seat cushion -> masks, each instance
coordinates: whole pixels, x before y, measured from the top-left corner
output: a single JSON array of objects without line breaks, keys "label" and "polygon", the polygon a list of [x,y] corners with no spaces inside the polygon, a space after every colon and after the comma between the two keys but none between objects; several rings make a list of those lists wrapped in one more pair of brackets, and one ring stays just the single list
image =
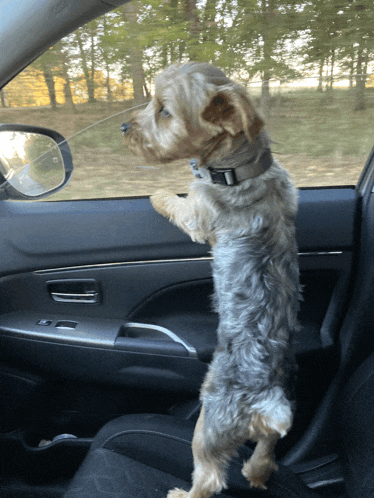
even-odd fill
[{"label": "seat cushion", "polygon": [[177,486],[181,488],[188,489],[188,482],[178,478],[170,474],[153,468],[138,461],[106,449],[97,449],[92,452],[88,461],[75,478],[66,496],[88,498],[100,497],[133,498],[137,497],[142,498],[152,498],[165,497],[168,490],[172,487]]},{"label": "seat cushion", "polygon": [[[169,489],[177,487],[189,490],[191,486],[191,476],[193,469],[193,463],[191,445],[194,427],[193,423],[173,417],[158,415],[129,415],[111,421],[97,435],[85,460],[70,485],[64,498],[165,498]],[[295,475],[283,466],[268,481],[268,492],[250,490],[247,481],[241,474],[242,462],[250,457],[252,451],[245,446],[239,449],[239,456],[232,461],[229,471],[228,488],[220,497],[247,497],[265,496],[269,498],[312,498],[318,496],[313,492]]]}]

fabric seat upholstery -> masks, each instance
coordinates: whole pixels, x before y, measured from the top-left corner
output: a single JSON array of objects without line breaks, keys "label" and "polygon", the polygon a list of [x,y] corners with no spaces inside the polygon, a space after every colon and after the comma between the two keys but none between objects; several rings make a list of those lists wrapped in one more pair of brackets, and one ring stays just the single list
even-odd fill
[{"label": "fabric seat upholstery", "polygon": [[[193,466],[191,443],[194,427],[194,423],[162,415],[130,415],[121,417],[107,424],[97,435],[86,459],[73,480],[65,497],[70,498],[102,498],[106,497],[119,498],[165,498],[169,489],[179,487],[188,490],[191,485],[191,477]],[[266,496],[284,498],[316,497],[314,493],[309,490],[301,480],[285,467],[280,466],[280,470],[272,476],[268,484],[269,491]],[[242,461],[250,457],[251,451],[248,447],[242,447],[239,452],[239,457],[233,460],[229,473],[229,489],[220,495],[224,497],[258,496],[261,491],[250,491],[246,480],[241,474]]]},{"label": "fabric seat upholstery", "polygon": [[[191,446],[194,424],[188,421],[164,415],[127,415],[112,421],[102,428],[96,437],[85,460],[70,485],[64,498],[165,498],[169,489],[176,487],[190,490],[193,465]],[[374,353],[364,363],[353,376],[344,394],[340,417],[340,431],[342,438],[343,457],[347,468],[347,496],[354,498],[374,498],[374,432],[372,428],[374,419]],[[229,471],[228,488],[220,496],[230,498],[238,497],[297,498],[315,498],[321,495],[311,490],[289,469],[279,464],[279,472],[273,473],[268,482],[268,491],[250,490],[247,482],[241,474],[242,461],[250,457],[251,451],[247,446],[240,448],[238,458],[233,459]]]}]

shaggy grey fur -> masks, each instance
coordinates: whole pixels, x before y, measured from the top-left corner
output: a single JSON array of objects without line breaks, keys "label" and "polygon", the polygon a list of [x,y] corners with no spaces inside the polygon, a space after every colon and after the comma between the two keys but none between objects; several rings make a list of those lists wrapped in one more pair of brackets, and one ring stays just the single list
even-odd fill
[{"label": "shaggy grey fur", "polygon": [[[221,202],[225,208],[214,224],[216,242],[212,250],[214,260],[212,265],[215,291],[215,308],[219,315],[218,344],[210,369],[209,381],[200,395],[205,408],[206,430],[212,445],[224,444],[223,439],[246,439],[252,412],[268,415],[278,414],[279,420],[284,420],[289,416],[291,408],[289,381],[295,364],[291,344],[293,333],[297,328],[296,318],[299,307],[299,286],[297,254],[294,223],[297,206],[297,194],[287,173],[275,160],[269,171],[256,178],[249,180],[236,187],[227,187],[212,185],[208,177],[196,181],[195,189],[202,190],[206,202],[214,204]],[[262,131],[260,139],[251,144],[246,143],[246,157],[259,156],[269,144],[266,134]]]},{"label": "shaggy grey fur", "polygon": [[[142,153],[151,160],[194,159],[192,167],[195,176],[186,199],[167,191],[160,191],[150,197],[154,208],[184,231],[196,242],[211,244],[214,261],[212,266],[215,292],[215,306],[219,315],[218,344],[201,391],[202,410],[194,433],[193,448],[195,469],[192,489],[189,493],[177,489],[168,493],[171,498],[207,498],[225,487],[227,463],[238,447],[248,439],[258,442],[254,454],[241,470],[252,487],[266,488],[265,483],[272,471],[277,469],[274,459],[274,447],[278,439],[286,434],[292,425],[292,399],[289,384],[295,364],[292,348],[293,333],[298,329],[297,320],[299,293],[299,277],[294,223],[297,211],[297,192],[286,170],[268,153],[266,165],[263,159],[271,144],[263,127],[263,121],[253,107],[244,89],[229,79],[218,69],[206,64],[190,63],[183,66],[171,66],[157,77],[155,97],[145,110],[135,115],[130,122],[123,125],[126,141],[134,151]],[[217,168],[253,168],[253,174],[233,186],[213,183],[212,174]]]}]

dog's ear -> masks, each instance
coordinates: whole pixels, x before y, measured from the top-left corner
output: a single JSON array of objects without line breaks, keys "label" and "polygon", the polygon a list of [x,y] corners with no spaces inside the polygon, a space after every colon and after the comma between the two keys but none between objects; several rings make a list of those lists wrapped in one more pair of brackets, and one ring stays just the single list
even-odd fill
[{"label": "dog's ear", "polygon": [[201,115],[204,121],[208,122],[212,125],[222,128],[233,136],[238,134],[243,131],[250,142],[261,130],[264,125],[262,118],[258,115],[244,90],[238,86],[233,87],[228,85],[221,87],[217,87],[217,93],[214,94],[209,103],[205,108]]}]

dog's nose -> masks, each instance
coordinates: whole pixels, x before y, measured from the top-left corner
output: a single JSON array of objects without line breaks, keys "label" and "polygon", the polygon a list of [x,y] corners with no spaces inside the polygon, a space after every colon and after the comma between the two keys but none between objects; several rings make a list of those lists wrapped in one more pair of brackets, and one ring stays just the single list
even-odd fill
[{"label": "dog's nose", "polygon": [[125,123],[123,123],[121,127],[121,129],[123,133],[123,134],[127,134],[131,128],[131,123],[129,122]]}]

